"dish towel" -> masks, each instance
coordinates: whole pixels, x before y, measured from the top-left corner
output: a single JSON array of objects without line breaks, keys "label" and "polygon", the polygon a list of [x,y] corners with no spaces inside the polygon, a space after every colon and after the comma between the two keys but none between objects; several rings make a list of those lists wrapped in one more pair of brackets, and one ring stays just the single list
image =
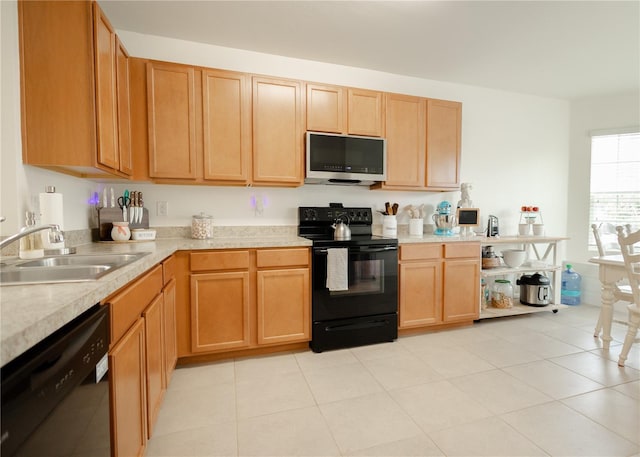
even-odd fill
[{"label": "dish towel", "polygon": [[326,287],[331,291],[343,291],[348,290],[348,271],[347,267],[348,259],[348,248],[329,248],[327,251],[327,276]]}]

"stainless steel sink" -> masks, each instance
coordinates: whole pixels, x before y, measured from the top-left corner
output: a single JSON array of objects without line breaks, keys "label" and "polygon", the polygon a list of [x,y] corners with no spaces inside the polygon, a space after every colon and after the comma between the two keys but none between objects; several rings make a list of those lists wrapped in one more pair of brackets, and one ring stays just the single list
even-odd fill
[{"label": "stainless steel sink", "polygon": [[18,268],[47,267],[72,266],[93,266],[97,265],[112,266],[122,266],[140,258],[140,254],[107,254],[103,255],[76,255],[49,257],[22,262],[14,265]]},{"label": "stainless steel sink", "polygon": [[149,253],[138,253],[136,254],[111,254],[89,255],[74,255],[49,257],[33,260],[27,260],[10,263],[6,262],[0,265],[0,285],[32,284],[94,281],[107,274],[135,261]]}]

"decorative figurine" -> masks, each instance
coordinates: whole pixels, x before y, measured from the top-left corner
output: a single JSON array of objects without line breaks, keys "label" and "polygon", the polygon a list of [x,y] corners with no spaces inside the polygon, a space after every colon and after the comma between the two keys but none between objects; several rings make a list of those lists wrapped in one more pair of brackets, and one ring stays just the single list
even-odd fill
[{"label": "decorative figurine", "polygon": [[461,183],[461,200],[457,204],[457,208],[473,208],[473,203],[470,197],[469,191],[473,189],[471,183]]}]

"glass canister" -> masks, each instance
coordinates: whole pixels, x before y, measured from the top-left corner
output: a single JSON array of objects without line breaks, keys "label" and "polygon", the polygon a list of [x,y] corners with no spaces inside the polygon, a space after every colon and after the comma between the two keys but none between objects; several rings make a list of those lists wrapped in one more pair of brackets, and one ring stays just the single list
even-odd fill
[{"label": "glass canister", "polygon": [[488,308],[489,307],[490,299],[490,290],[484,278],[482,278],[481,281],[481,309],[484,310]]},{"label": "glass canister", "polygon": [[202,212],[198,215],[194,215],[192,218],[192,237],[195,239],[209,239],[213,237],[213,217]]},{"label": "glass canister", "polygon": [[491,306],[495,308],[506,309],[513,307],[513,286],[509,280],[501,279],[496,279],[492,287],[491,294]]}]

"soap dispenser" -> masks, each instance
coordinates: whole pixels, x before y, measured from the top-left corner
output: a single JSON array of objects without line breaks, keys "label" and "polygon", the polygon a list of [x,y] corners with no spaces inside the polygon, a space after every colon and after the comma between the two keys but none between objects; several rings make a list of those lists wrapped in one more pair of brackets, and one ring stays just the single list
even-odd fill
[{"label": "soap dispenser", "polygon": [[[24,259],[29,259],[40,258],[44,256],[44,251],[40,234],[36,232],[25,236],[20,239],[19,252],[19,258]],[[27,229],[33,228],[36,224],[36,217],[34,212],[27,211],[25,223]]]}]

